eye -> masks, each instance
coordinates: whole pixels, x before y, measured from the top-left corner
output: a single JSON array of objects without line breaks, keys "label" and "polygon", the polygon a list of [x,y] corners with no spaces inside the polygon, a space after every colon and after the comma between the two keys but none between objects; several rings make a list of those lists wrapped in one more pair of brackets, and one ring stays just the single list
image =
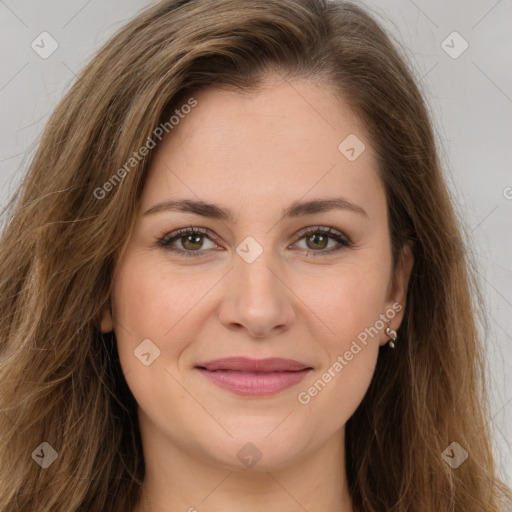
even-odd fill
[{"label": "eye", "polygon": [[[307,230],[300,232],[299,236],[300,240],[304,239],[306,244],[307,254],[313,256],[324,255],[333,253],[345,248],[353,246],[351,240],[346,236],[332,227],[318,226],[313,228],[307,228]],[[327,250],[323,250],[329,246],[329,240],[337,242]]]},{"label": "eye", "polygon": [[[206,229],[189,227],[191,228],[184,228],[166,235],[159,240],[158,244],[168,250],[182,255],[186,257],[195,257],[197,252],[205,252],[200,250],[204,247],[203,238],[210,238],[208,235],[214,236]],[[181,248],[173,246],[176,242],[181,245]]]},{"label": "eye", "polygon": [[[216,244],[212,242],[217,238],[210,231],[204,228],[198,228],[190,227],[181,229],[165,235],[158,240],[158,245],[174,253],[188,257],[194,257],[201,256],[205,251],[200,249],[215,249]],[[305,249],[308,255],[315,256],[336,252],[342,249],[352,246],[352,243],[348,237],[331,227],[322,226],[318,226],[313,228],[308,228],[299,233],[299,242],[304,238],[306,245]],[[203,243],[206,238],[214,245],[209,247]],[[329,241],[335,241],[334,247],[329,248]],[[175,247],[178,243],[180,247]]]}]

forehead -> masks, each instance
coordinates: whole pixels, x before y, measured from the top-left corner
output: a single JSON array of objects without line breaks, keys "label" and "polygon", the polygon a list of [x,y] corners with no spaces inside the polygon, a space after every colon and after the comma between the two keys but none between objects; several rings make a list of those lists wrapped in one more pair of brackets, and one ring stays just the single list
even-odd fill
[{"label": "forehead", "polygon": [[275,78],[267,81],[258,93],[246,93],[216,88],[204,89],[192,95],[197,103],[187,114],[182,114],[170,133],[158,146],[148,176],[142,199],[142,208],[148,208],[155,202],[178,198],[186,198],[226,204],[234,209],[267,207],[271,203],[287,204],[302,198],[344,195],[354,202],[374,202],[379,208],[379,198],[385,202],[384,192],[377,174],[374,152],[364,125],[343,101],[333,95],[327,88],[306,80],[286,80]]}]

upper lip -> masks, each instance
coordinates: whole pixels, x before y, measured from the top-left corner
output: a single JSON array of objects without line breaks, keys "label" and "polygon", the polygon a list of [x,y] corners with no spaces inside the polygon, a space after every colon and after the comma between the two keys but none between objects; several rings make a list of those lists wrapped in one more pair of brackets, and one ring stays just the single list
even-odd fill
[{"label": "upper lip", "polygon": [[195,367],[206,369],[210,371],[221,370],[228,370],[246,372],[260,372],[265,373],[283,371],[298,371],[312,368],[306,364],[295,360],[282,358],[273,358],[255,359],[244,357],[228,357],[200,363]]}]

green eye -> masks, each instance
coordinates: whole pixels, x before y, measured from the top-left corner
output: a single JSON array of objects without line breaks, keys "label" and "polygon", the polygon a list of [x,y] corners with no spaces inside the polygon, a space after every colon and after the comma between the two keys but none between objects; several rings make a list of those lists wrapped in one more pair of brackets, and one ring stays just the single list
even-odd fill
[{"label": "green eye", "polygon": [[[208,230],[204,228],[196,228],[191,227],[181,229],[166,235],[158,241],[158,245],[174,253],[188,257],[198,257],[209,249],[217,250],[213,239],[217,238]],[[298,235],[300,240],[305,239],[306,245],[305,249],[308,255],[316,256],[319,255],[329,254],[351,246],[351,242],[345,235],[331,227],[318,226],[313,228],[309,228]],[[205,239],[209,240],[214,246],[204,250],[204,243]],[[327,250],[330,240],[334,240],[337,244]],[[181,248],[174,245],[177,243],[181,244]]]}]

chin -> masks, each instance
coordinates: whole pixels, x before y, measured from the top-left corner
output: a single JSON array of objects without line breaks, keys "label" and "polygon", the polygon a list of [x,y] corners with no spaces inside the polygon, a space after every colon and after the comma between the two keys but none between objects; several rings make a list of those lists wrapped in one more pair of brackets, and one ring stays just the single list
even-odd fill
[{"label": "chin", "polygon": [[280,423],[273,421],[271,429],[266,429],[262,432],[255,432],[255,429],[247,429],[236,434],[232,430],[233,438],[225,439],[214,449],[210,446],[206,449],[209,455],[216,463],[232,471],[247,471],[262,472],[283,469],[290,465],[307,446],[306,439],[300,439],[289,432],[279,432],[276,426]]}]

